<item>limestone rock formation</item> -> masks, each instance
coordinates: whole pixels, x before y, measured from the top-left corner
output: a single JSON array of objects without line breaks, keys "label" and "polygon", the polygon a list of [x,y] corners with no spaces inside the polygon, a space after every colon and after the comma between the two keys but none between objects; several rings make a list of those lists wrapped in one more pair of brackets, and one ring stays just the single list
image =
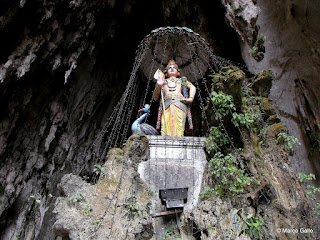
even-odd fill
[{"label": "limestone rock formation", "polygon": [[257,21],[259,14],[259,10],[260,10],[258,6],[256,6],[255,1],[249,0],[223,0],[222,2],[226,9],[226,18],[232,28],[234,28],[244,42],[246,42],[251,49],[250,52],[252,57],[257,61],[261,61],[264,57],[265,48],[264,45],[265,38],[260,34],[259,36],[259,25],[257,25]]},{"label": "limestone rock formation", "polygon": [[[301,145],[296,155],[291,157],[292,167],[298,172],[312,172],[319,176],[320,165],[318,160],[319,158],[319,113],[316,106],[319,101],[319,81],[317,81],[320,69],[318,64],[320,60],[319,47],[320,32],[316,29],[320,19],[320,3],[317,1],[311,3],[300,0],[289,0],[278,2],[271,2],[260,0],[247,0],[243,1],[235,0],[229,1],[222,1],[225,6],[227,19],[229,23],[237,32],[242,39],[241,44],[243,58],[251,72],[256,74],[266,69],[271,69],[274,75],[274,79],[269,97],[272,98],[276,108],[280,110],[280,117],[289,130],[290,134],[294,135],[300,139]],[[257,61],[253,53],[257,50],[262,43],[264,50],[264,58]],[[263,40],[258,44],[256,49],[253,49],[253,43],[252,39],[258,40],[259,38]]]},{"label": "limestone rock formation", "polygon": [[[93,170],[96,163],[103,164],[106,156],[92,157],[93,152],[103,153],[107,136],[101,132],[130,75],[137,45],[152,30],[161,26],[186,26],[197,32],[210,43],[215,53],[234,61],[245,63],[252,74],[256,74],[266,69],[271,69],[274,77],[269,96],[278,113],[270,116],[265,120],[272,126],[269,130],[288,128],[288,133],[299,138],[302,144],[296,148],[295,153],[287,164],[296,172],[316,173],[319,180],[319,113],[318,109],[319,69],[319,1],[287,0],[283,1],[245,0],[202,1],[191,0],[175,1],[134,1],[94,0],[90,1],[74,0],[67,1],[27,0],[15,1],[1,0],[0,5],[0,199],[0,234],[2,239],[55,239],[57,235],[51,230],[57,216],[53,213],[53,205],[60,193],[57,187],[64,175],[71,173],[78,176],[94,178]],[[252,89],[260,95],[264,85],[257,83]],[[265,112],[271,112],[267,105],[271,100],[265,98]],[[225,25],[225,17],[230,27]]]},{"label": "limestone rock formation", "polygon": [[[114,106],[118,102],[130,75],[135,56],[135,50],[141,40],[154,29],[160,26],[173,25],[187,26],[207,37],[210,42],[214,44],[219,52],[240,59],[240,50],[235,38],[226,35],[236,36],[231,29],[225,28],[223,7],[218,1],[215,15],[212,15],[207,2],[186,1],[172,6],[172,2],[157,1],[152,4],[147,1],[105,1],[99,0],[89,1],[52,1],[0,1],[0,112],[0,235],[7,239],[55,239],[55,235],[52,230],[52,225],[55,220],[52,205],[59,192],[56,187],[64,174],[71,173],[82,176],[92,177],[95,163],[103,164],[105,156],[92,157],[92,152],[103,154],[106,136],[101,132]],[[40,205],[36,207],[36,201],[40,201]]]},{"label": "limestone rock formation", "polygon": [[[268,134],[263,145],[258,152],[254,148],[254,136],[247,136],[243,157],[245,157],[250,171],[262,181],[256,188],[252,188],[244,194],[224,198],[211,195],[202,200],[195,208],[172,217],[172,228],[163,234],[163,239],[174,237],[184,239],[224,239],[228,238],[235,239],[240,232],[243,224],[240,217],[235,218],[234,214],[239,217],[241,211],[248,215],[259,216],[263,219],[263,228],[259,229],[261,239],[315,239],[317,232],[316,226],[309,203],[305,197],[304,192],[288,163],[287,154],[282,147],[274,143],[274,137]],[[96,185],[90,185],[79,177],[71,174],[65,175],[59,185],[62,196],[56,199],[54,212],[58,215],[53,227],[56,234],[67,239],[154,239],[154,222],[149,214],[150,210],[150,193],[139,177],[137,170],[137,164],[141,161],[145,161],[149,152],[147,138],[140,134],[131,137],[123,150],[119,149],[112,149],[109,153],[109,158],[104,166],[106,173]],[[286,233],[285,230],[278,231],[278,229],[302,229],[307,232],[299,236]],[[204,189],[212,184],[212,176],[209,168],[202,188]],[[253,239],[244,234],[238,239]]]},{"label": "limestone rock formation", "polygon": [[[271,80],[273,74],[268,71],[264,71],[249,79],[241,78],[250,87],[241,92],[225,91],[236,99],[235,94],[241,95],[242,104],[251,104],[250,109],[254,112],[248,112],[249,109],[242,105],[242,111],[249,113],[259,113],[259,117],[255,121],[251,127],[247,125],[239,128],[232,128],[232,118],[225,116],[222,123],[235,145],[242,148],[239,140],[243,145],[243,150],[237,150],[233,145],[223,150],[221,142],[222,136],[216,134],[211,137],[216,139],[216,144],[213,152],[208,146],[209,154],[208,160],[216,157],[215,152],[220,151],[227,154],[223,151],[231,152],[239,160],[237,164],[246,170],[243,174],[226,176],[217,174],[215,165],[209,164],[203,187],[203,196],[204,200],[198,207],[200,218],[192,213],[185,213],[189,222],[194,221],[197,231],[201,233],[201,239],[211,239],[219,237],[219,233],[223,232],[233,239],[240,230],[231,224],[235,221],[233,218],[232,209],[239,213],[244,212],[249,215],[262,217],[265,227],[260,233],[261,239],[300,239],[314,239],[320,236],[313,204],[308,201],[292,167],[290,167],[289,154],[295,155],[277,141],[279,134],[288,132],[285,126],[280,120],[277,112],[270,99],[256,95],[256,91],[264,94],[269,92],[271,84],[261,85],[259,79]],[[234,68],[225,68],[217,75],[213,76],[213,86],[212,91],[224,89],[228,89],[228,85],[234,85],[234,73],[241,70]],[[247,190],[240,188],[233,193],[231,181],[242,182],[245,178],[245,174],[252,176],[256,179],[248,184]],[[282,229],[291,229],[305,231],[309,234],[301,234],[294,236],[288,234]],[[226,212],[222,215],[218,209],[216,215],[214,208],[220,205]],[[220,183],[224,188],[220,193],[220,199],[216,195],[219,190]],[[213,125],[219,125],[219,120],[211,119]],[[224,174],[234,170],[223,164],[223,168],[229,168]],[[209,224],[208,218],[217,220]],[[212,207],[213,211],[207,210],[208,206]],[[228,161],[229,166],[232,166],[232,162]],[[238,214],[238,220],[242,214]],[[224,220],[228,222],[222,224]],[[183,227],[185,223],[181,223]]]},{"label": "limestone rock formation", "polygon": [[124,150],[114,148],[108,154],[108,158],[103,168],[102,176],[100,181],[94,185],[87,183],[78,176],[70,174],[64,176],[59,185],[62,197],[57,198],[53,212],[57,214],[57,219],[53,226],[54,231],[58,236],[72,240],[101,239],[150,239],[153,235],[153,229],[149,215],[150,205],[148,189],[138,176],[137,167],[138,163],[146,160],[149,152],[147,137],[141,135],[133,135],[128,141]]}]

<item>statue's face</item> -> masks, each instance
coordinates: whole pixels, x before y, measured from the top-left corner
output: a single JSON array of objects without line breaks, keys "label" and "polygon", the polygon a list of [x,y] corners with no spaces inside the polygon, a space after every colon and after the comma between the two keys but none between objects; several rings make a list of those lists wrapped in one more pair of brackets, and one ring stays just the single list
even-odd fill
[{"label": "statue's face", "polygon": [[170,77],[172,76],[177,77],[178,75],[178,70],[175,65],[172,64],[171,66],[170,64],[167,70],[167,76]]}]

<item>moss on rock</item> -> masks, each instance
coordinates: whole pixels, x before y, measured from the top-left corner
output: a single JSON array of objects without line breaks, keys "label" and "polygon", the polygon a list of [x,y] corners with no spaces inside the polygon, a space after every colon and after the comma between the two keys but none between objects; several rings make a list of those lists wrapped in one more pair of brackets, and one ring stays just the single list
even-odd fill
[{"label": "moss on rock", "polygon": [[268,120],[267,118],[267,123],[270,125],[277,123],[280,123],[281,120],[279,118],[276,114],[274,115],[269,116]]},{"label": "moss on rock", "polygon": [[228,67],[223,67],[220,72],[220,73],[213,76],[214,77],[213,81],[216,83],[219,82],[223,83],[225,87],[230,87],[234,85],[236,83],[245,79],[245,73],[241,70],[238,68],[234,66],[226,66]]},{"label": "moss on rock", "polygon": [[121,162],[123,157],[124,151],[122,149],[118,148],[112,148],[108,153],[108,158],[107,156],[108,160],[106,161],[112,161],[117,160],[115,161]]},{"label": "moss on rock", "polygon": [[261,102],[260,105],[260,109],[264,114],[268,116],[273,115],[277,114],[276,113],[275,109],[271,102],[271,100],[272,99],[263,97]]},{"label": "moss on rock", "polygon": [[130,136],[130,137],[127,141],[124,147],[124,158],[126,158],[128,162],[127,164],[131,165],[137,169],[137,165],[142,161],[146,161],[148,159],[149,155],[149,142],[145,134],[141,133],[137,133]]},{"label": "moss on rock", "polygon": [[211,91],[222,91],[232,96],[234,100],[234,102],[238,107],[241,103],[241,89],[242,83],[245,78],[245,73],[241,70],[238,68],[234,66],[226,66],[228,67],[223,67],[219,73],[220,74],[213,75],[213,81],[214,83]]},{"label": "moss on rock", "polygon": [[276,123],[271,125],[267,127],[267,136],[269,136],[273,138],[274,138],[281,132],[285,132],[287,131],[286,128],[282,122],[278,123]]}]

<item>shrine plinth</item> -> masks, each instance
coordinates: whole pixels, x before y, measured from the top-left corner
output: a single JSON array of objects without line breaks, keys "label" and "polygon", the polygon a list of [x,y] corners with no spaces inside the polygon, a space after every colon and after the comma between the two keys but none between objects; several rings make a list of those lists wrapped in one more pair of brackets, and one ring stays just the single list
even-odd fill
[{"label": "shrine plinth", "polygon": [[162,189],[188,188],[187,200],[183,205],[183,209],[192,209],[197,204],[201,186],[202,178],[206,163],[206,156],[204,150],[205,138],[197,137],[182,137],[160,136],[147,136],[149,140],[150,154],[149,160],[139,164],[138,170],[142,179],[148,186],[153,193],[152,198],[152,208],[151,212],[157,212],[167,210],[165,206],[161,202],[159,195],[159,191]]}]

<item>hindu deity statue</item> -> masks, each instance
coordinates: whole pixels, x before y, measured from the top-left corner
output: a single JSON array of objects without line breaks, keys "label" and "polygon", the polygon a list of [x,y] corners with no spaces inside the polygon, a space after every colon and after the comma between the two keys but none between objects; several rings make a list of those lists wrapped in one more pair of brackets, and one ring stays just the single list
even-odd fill
[{"label": "hindu deity statue", "polygon": [[161,96],[160,102],[160,106],[158,116],[158,120],[156,129],[160,131],[160,121],[161,123],[161,135],[178,136],[183,136],[184,134],[186,120],[188,116],[188,120],[190,129],[193,129],[191,114],[189,105],[193,102],[196,92],[196,87],[192,83],[188,81],[186,77],[180,77],[180,70],[178,66],[174,60],[170,60],[168,64],[164,73],[158,69],[155,75],[157,82],[154,92],[153,96],[154,100],[158,100]]}]

